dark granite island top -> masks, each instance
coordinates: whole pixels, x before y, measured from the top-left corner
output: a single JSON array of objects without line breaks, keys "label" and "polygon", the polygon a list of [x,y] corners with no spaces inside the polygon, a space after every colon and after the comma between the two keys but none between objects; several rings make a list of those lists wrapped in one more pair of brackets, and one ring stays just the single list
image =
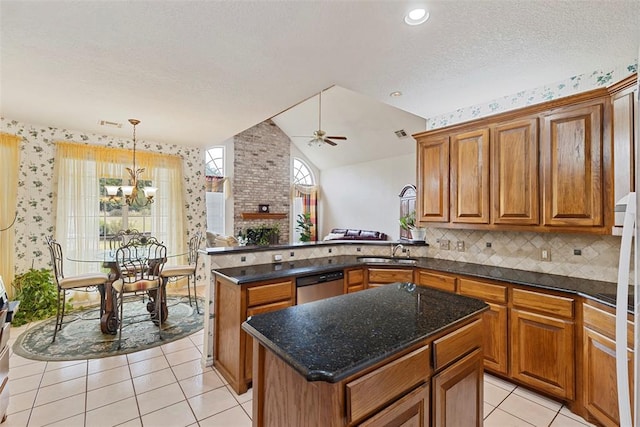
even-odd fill
[{"label": "dark granite island top", "polygon": [[273,312],[253,316],[242,324],[243,329],[283,360],[309,381],[337,382],[415,344],[488,309],[488,305],[479,300],[405,283],[398,283],[296,306]]}]

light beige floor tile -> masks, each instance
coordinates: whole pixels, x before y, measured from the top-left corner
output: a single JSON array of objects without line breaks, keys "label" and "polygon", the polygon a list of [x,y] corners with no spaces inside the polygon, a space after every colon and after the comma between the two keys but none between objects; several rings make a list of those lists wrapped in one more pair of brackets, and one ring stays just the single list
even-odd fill
[{"label": "light beige floor tile", "polygon": [[571,418],[585,425],[589,426],[593,426],[594,425],[588,422],[588,421],[584,419],[580,416],[572,412],[565,406],[561,408],[559,413],[569,418]]},{"label": "light beige floor tile", "polygon": [[[145,393],[138,394],[137,396],[140,412],[143,416],[157,410],[185,400],[185,396],[177,382],[169,385],[158,388]],[[146,424],[144,416],[143,418],[143,424]]]},{"label": "light beige floor tile", "polygon": [[10,398],[9,404],[7,412],[9,414],[17,413],[22,411],[27,410],[32,408],[36,398],[37,390],[32,390],[27,392],[19,394],[15,394],[11,393]]},{"label": "light beige floor tile", "polygon": [[36,390],[39,386],[42,378],[42,374],[31,375],[33,376],[24,377],[16,379],[13,379],[10,370],[9,383],[10,391],[12,395],[21,393],[32,390]]},{"label": "light beige floor tile", "polygon": [[496,407],[510,394],[510,392],[489,382],[484,382],[484,401]]},{"label": "light beige floor tile", "polygon": [[82,394],[84,396],[86,389],[86,379],[82,377],[67,381],[66,381],[49,386],[41,387],[38,391],[34,406],[38,406],[76,395]]},{"label": "light beige floor tile", "polygon": [[203,367],[200,360],[191,360],[191,361],[173,366],[171,367],[179,381],[180,380],[191,377],[196,375],[200,375],[207,372],[213,372],[213,367]]},{"label": "light beige floor tile", "polygon": [[230,392],[225,388],[222,387],[217,389],[198,395],[188,399],[189,403],[195,414],[198,421],[239,405]]},{"label": "light beige floor tile", "polygon": [[120,382],[132,379],[128,365],[126,365],[113,368],[113,369],[102,371],[91,374],[87,376],[87,390],[89,391]]},{"label": "light beige floor tile", "polygon": [[532,427],[532,425],[512,415],[501,410],[500,408],[497,408],[484,420],[483,427]]},{"label": "light beige floor tile", "polygon": [[200,427],[251,427],[252,423],[251,420],[240,406],[237,406],[224,411],[213,416],[199,421]]},{"label": "light beige floor tile", "polygon": [[126,399],[135,395],[133,385],[131,380],[126,380],[93,390],[87,392],[87,409],[88,411]]},{"label": "light beige floor tile", "polygon": [[512,392],[498,407],[498,408],[530,423],[536,426],[548,426],[558,412],[558,410],[552,410],[516,394]]},{"label": "light beige floor tile", "polygon": [[194,360],[200,361],[202,355],[195,346],[191,346],[191,348],[189,348],[164,355],[171,366],[173,366]]},{"label": "light beige floor tile", "polygon": [[166,368],[166,369],[137,377],[133,379],[134,386],[136,394],[144,393],[157,388],[177,382],[177,380],[173,372],[170,368]]},{"label": "light beige floor tile", "polygon": [[86,414],[82,413],[69,418],[66,418],[57,422],[51,424],[47,424],[47,427],[85,427],[85,415]]},{"label": "light beige floor tile", "polygon": [[61,368],[56,370],[50,371],[44,373],[42,381],[41,386],[46,386],[73,379],[86,376],[87,372],[87,363],[83,364],[78,364]]},{"label": "light beige floor tile", "polygon": [[221,373],[216,370],[214,366],[213,369],[218,375],[221,379],[225,385],[229,383],[228,382]]},{"label": "light beige floor tile", "polygon": [[87,360],[74,360],[70,361],[60,361],[56,362],[52,361],[47,362],[45,372],[51,371],[64,368],[67,367],[82,364],[87,364]]},{"label": "light beige floor tile", "polygon": [[189,398],[224,386],[224,384],[217,374],[213,370],[202,374],[187,378],[183,380],[179,381],[179,383],[186,397]]},{"label": "light beige floor tile", "polygon": [[252,400],[253,397],[252,392],[252,388],[248,389],[249,390],[241,395],[239,395],[230,387],[232,386],[227,385],[227,387],[230,392],[234,397],[240,404],[244,403],[250,400]]},{"label": "light beige floor tile", "polygon": [[118,401],[105,406],[102,406],[96,409],[88,411],[86,415],[86,425],[91,427],[114,426],[126,422],[137,419],[139,420],[139,413],[135,397],[130,397],[123,400]]},{"label": "light beige floor tile", "polygon": [[2,427],[26,427],[30,417],[31,409],[28,409],[23,411],[12,414],[6,418],[5,422],[2,425]]},{"label": "light beige floor tile", "polygon": [[185,336],[185,338],[168,343],[161,346],[162,351],[166,354],[172,353],[178,351],[188,349],[196,347],[189,338]]},{"label": "light beige floor tile", "polygon": [[118,355],[120,356],[106,357],[108,358],[93,359],[89,360],[88,365],[88,373],[93,374],[98,372],[110,370],[117,367],[126,366],[128,363],[127,355]]},{"label": "light beige floor tile", "polygon": [[179,427],[192,425],[196,420],[186,401],[182,401],[170,406],[164,407],[161,409],[142,416],[142,423],[146,426],[166,426]]},{"label": "light beige floor tile", "polygon": [[592,424],[584,424],[577,420],[566,416],[560,413],[559,413],[550,425],[550,427],[584,427]]},{"label": "light beige floor tile", "polygon": [[36,363],[42,363],[46,365],[46,362],[34,360],[32,359],[28,359],[18,355],[13,354],[12,356],[11,354],[10,361],[11,369],[16,368],[20,366],[28,365]]},{"label": "light beige floor tile", "polygon": [[[137,418],[121,424],[120,424],[116,427],[142,427],[142,422],[141,418]],[[87,427],[89,427],[88,424]]]},{"label": "light beige floor tile", "polygon": [[131,376],[134,378],[138,376],[144,375],[161,370],[168,368],[169,364],[166,359],[164,355],[161,354],[160,356],[149,359],[139,361],[134,363],[130,363],[129,366],[131,372]]},{"label": "light beige floor tile", "polygon": [[487,373],[484,373],[484,378],[485,382],[488,382],[494,385],[504,389],[510,392],[514,390],[516,387],[516,385],[500,378]]},{"label": "light beige floor tile", "polygon": [[199,351],[201,355],[204,354],[204,344],[200,344],[202,345],[197,345],[196,347],[198,351]]},{"label": "light beige floor tile", "polygon": [[36,407],[33,408],[29,422],[29,427],[37,427],[52,423],[84,413],[85,409],[85,396],[81,395],[77,395]]},{"label": "light beige floor tile", "polygon": [[249,417],[251,420],[253,416],[253,409],[252,400],[247,402],[246,402],[241,405]]},{"label": "light beige floor tile", "polygon": [[10,374],[13,379],[17,379],[38,374],[43,374],[45,370],[46,366],[46,362],[39,362],[14,366],[10,360]]},{"label": "light beige floor tile", "polygon": [[163,355],[163,353],[160,347],[154,347],[149,349],[143,350],[137,352],[126,354],[127,358],[130,364],[145,360],[151,359]]},{"label": "light beige floor tile", "polygon": [[531,391],[522,387],[516,387],[513,393],[520,396],[539,404],[556,412],[558,412],[562,406],[562,404],[553,400]]},{"label": "light beige floor tile", "polygon": [[483,407],[483,418],[486,419],[491,412],[496,408],[486,402],[484,402]]}]

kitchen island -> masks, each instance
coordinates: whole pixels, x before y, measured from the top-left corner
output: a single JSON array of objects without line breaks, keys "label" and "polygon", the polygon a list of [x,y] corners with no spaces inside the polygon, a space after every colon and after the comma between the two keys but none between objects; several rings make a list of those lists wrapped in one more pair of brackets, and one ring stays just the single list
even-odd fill
[{"label": "kitchen island", "polygon": [[255,426],[332,426],[405,424],[418,425],[482,425],[483,359],[482,355],[483,329],[482,313],[489,307],[482,301],[415,285],[411,283],[395,283],[387,286],[300,305],[250,317],[241,327],[254,338],[253,343],[253,422]]}]

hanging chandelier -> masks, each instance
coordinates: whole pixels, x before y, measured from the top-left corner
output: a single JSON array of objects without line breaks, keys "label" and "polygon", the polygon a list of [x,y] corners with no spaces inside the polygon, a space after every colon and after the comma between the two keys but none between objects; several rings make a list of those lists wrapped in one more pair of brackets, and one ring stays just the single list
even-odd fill
[{"label": "hanging chandelier", "polygon": [[[133,163],[132,168],[126,168],[130,176],[129,185],[113,186],[104,186],[107,194],[111,200],[115,199],[119,189],[125,197],[125,201],[128,206],[136,206],[143,207],[153,203],[157,188],[144,185],[139,176],[146,170],[143,168],[136,168],[136,127],[141,121],[137,119],[130,119],[128,120],[133,126]],[[141,190],[144,194],[144,198],[142,202],[138,196]]]}]

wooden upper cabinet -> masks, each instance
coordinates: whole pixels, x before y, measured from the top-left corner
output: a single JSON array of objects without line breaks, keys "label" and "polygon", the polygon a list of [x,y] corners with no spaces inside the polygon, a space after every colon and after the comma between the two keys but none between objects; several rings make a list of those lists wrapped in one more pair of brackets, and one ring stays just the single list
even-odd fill
[{"label": "wooden upper cabinet", "polygon": [[604,101],[596,101],[588,105],[562,108],[555,113],[544,116],[541,143],[541,163],[542,179],[544,183],[542,201],[544,208],[543,222],[545,226],[592,227],[604,225],[603,210],[603,125]]},{"label": "wooden upper cabinet", "polygon": [[496,125],[491,129],[492,167],[492,223],[500,224],[539,225],[538,163],[538,118],[531,118]]},{"label": "wooden upper cabinet", "polygon": [[451,221],[461,223],[489,224],[489,163],[490,159],[489,140],[489,128],[484,128],[454,135],[451,139],[451,162],[450,166],[451,174]]},{"label": "wooden upper cabinet", "polygon": [[449,136],[433,138],[418,139],[418,177],[417,188],[418,194],[416,206],[416,213],[418,221],[433,222],[449,222]]}]

